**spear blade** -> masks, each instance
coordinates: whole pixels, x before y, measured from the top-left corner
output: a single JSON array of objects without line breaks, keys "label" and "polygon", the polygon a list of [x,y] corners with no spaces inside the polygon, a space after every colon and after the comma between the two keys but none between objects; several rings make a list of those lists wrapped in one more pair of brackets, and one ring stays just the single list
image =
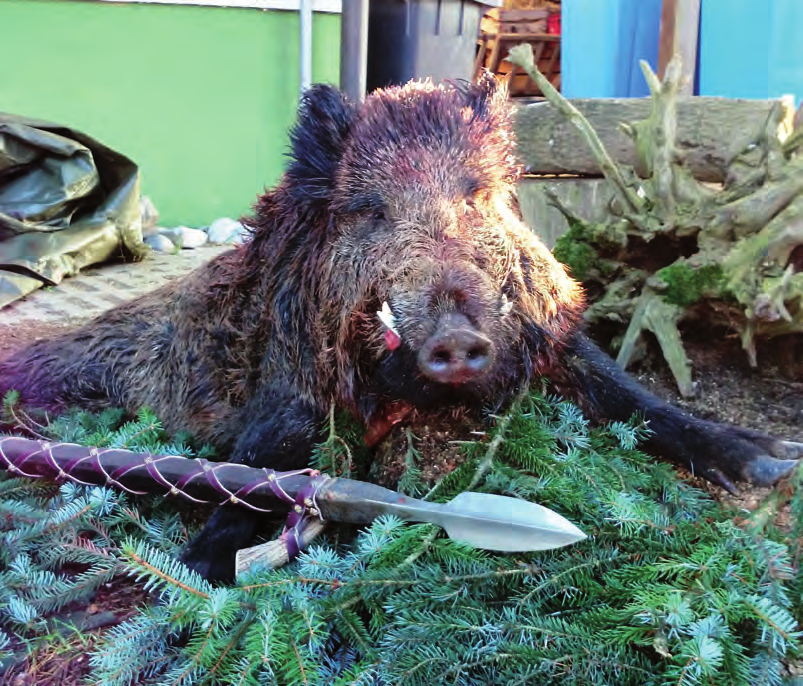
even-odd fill
[{"label": "spear blade", "polygon": [[566,546],[586,538],[585,534],[576,526],[557,512],[537,504],[515,498],[484,493],[464,492],[445,505],[440,515],[440,524],[451,538],[482,549],[509,552],[544,550]]},{"label": "spear blade", "polygon": [[552,510],[537,504],[515,498],[484,493],[463,492],[449,502],[432,509],[430,503],[423,503],[431,507],[421,508],[414,504],[406,504],[407,509],[418,520],[434,523],[444,528],[449,537],[477,548],[505,552],[516,552],[544,550],[570,545],[586,538],[585,534],[567,519]]},{"label": "spear blade", "polygon": [[565,546],[583,540],[587,536],[568,520],[554,511],[540,505],[512,497],[482,493],[463,492],[446,504],[432,503],[408,497],[371,484],[335,479],[318,499],[324,514],[335,520],[366,524],[382,514],[392,514],[406,521],[434,523],[444,528],[449,537],[478,548],[503,552],[518,552],[544,550]]}]

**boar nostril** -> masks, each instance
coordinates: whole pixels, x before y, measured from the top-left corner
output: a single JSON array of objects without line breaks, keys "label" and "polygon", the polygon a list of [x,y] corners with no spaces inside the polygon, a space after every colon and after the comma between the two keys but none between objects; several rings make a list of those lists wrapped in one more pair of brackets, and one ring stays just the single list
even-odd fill
[{"label": "boar nostril", "polygon": [[433,380],[442,383],[461,383],[479,378],[489,370],[494,360],[494,350],[492,342],[474,329],[465,317],[448,317],[443,319],[439,328],[425,343],[419,353],[419,366],[424,375]]},{"label": "boar nostril", "polygon": [[445,349],[438,349],[433,352],[432,357],[432,361],[440,363],[446,363],[450,362],[452,357],[449,351]]},{"label": "boar nostril", "polygon": [[474,347],[467,351],[466,355],[468,360],[475,360],[479,359],[483,357],[487,354],[487,349],[483,347]]}]

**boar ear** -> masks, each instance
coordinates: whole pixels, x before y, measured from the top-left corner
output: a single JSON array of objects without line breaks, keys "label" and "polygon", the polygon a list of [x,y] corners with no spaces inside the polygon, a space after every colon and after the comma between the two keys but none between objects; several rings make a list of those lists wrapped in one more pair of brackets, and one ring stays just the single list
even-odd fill
[{"label": "boar ear", "polygon": [[466,104],[474,111],[473,119],[488,119],[494,115],[499,105],[506,102],[507,95],[505,87],[498,81],[494,75],[486,70],[482,73],[477,81],[469,85],[465,92]]},{"label": "boar ear", "polygon": [[316,85],[303,94],[296,123],[290,131],[291,150],[289,154],[292,160],[286,172],[290,192],[298,202],[305,203],[326,200],[332,195],[336,170],[344,149],[346,139],[354,116],[355,108],[342,93],[332,86]]}]

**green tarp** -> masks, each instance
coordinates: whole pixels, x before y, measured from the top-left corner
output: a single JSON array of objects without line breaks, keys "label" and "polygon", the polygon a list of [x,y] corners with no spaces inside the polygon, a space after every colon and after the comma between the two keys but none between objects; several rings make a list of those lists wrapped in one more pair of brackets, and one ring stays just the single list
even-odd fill
[{"label": "green tarp", "polygon": [[116,256],[140,259],[150,251],[142,239],[138,168],[132,161],[83,134],[65,126],[18,116],[0,113],[0,308],[44,285],[54,285],[88,265]]}]

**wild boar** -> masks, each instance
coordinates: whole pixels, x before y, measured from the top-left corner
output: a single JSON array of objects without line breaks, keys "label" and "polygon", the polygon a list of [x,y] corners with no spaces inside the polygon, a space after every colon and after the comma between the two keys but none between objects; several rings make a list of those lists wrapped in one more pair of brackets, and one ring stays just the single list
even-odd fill
[{"label": "wild boar", "polygon": [[[737,479],[767,485],[789,472],[803,453],[803,445],[691,417],[646,392],[585,336],[582,329],[583,292],[518,215],[514,189],[519,174],[505,91],[488,75],[477,84],[460,86],[416,82],[375,92],[359,105],[350,103],[333,87],[315,86],[304,97],[291,138],[291,160],[280,184],[260,197],[248,223],[251,239],[185,278],[108,313],[69,334],[35,344],[0,364],[0,391],[18,388],[24,402],[45,407],[152,407],[170,430],[188,429],[236,462],[282,470],[305,466],[331,402],[346,407],[371,424],[402,404],[422,413],[500,405],[535,377],[545,376],[596,419],[626,419],[640,410],[653,432],[646,449],[686,465],[699,474],[730,489]],[[210,579],[231,578],[235,552],[251,542],[258,518],[238,508],[220,507],[184,554],[184,561]]]}]

